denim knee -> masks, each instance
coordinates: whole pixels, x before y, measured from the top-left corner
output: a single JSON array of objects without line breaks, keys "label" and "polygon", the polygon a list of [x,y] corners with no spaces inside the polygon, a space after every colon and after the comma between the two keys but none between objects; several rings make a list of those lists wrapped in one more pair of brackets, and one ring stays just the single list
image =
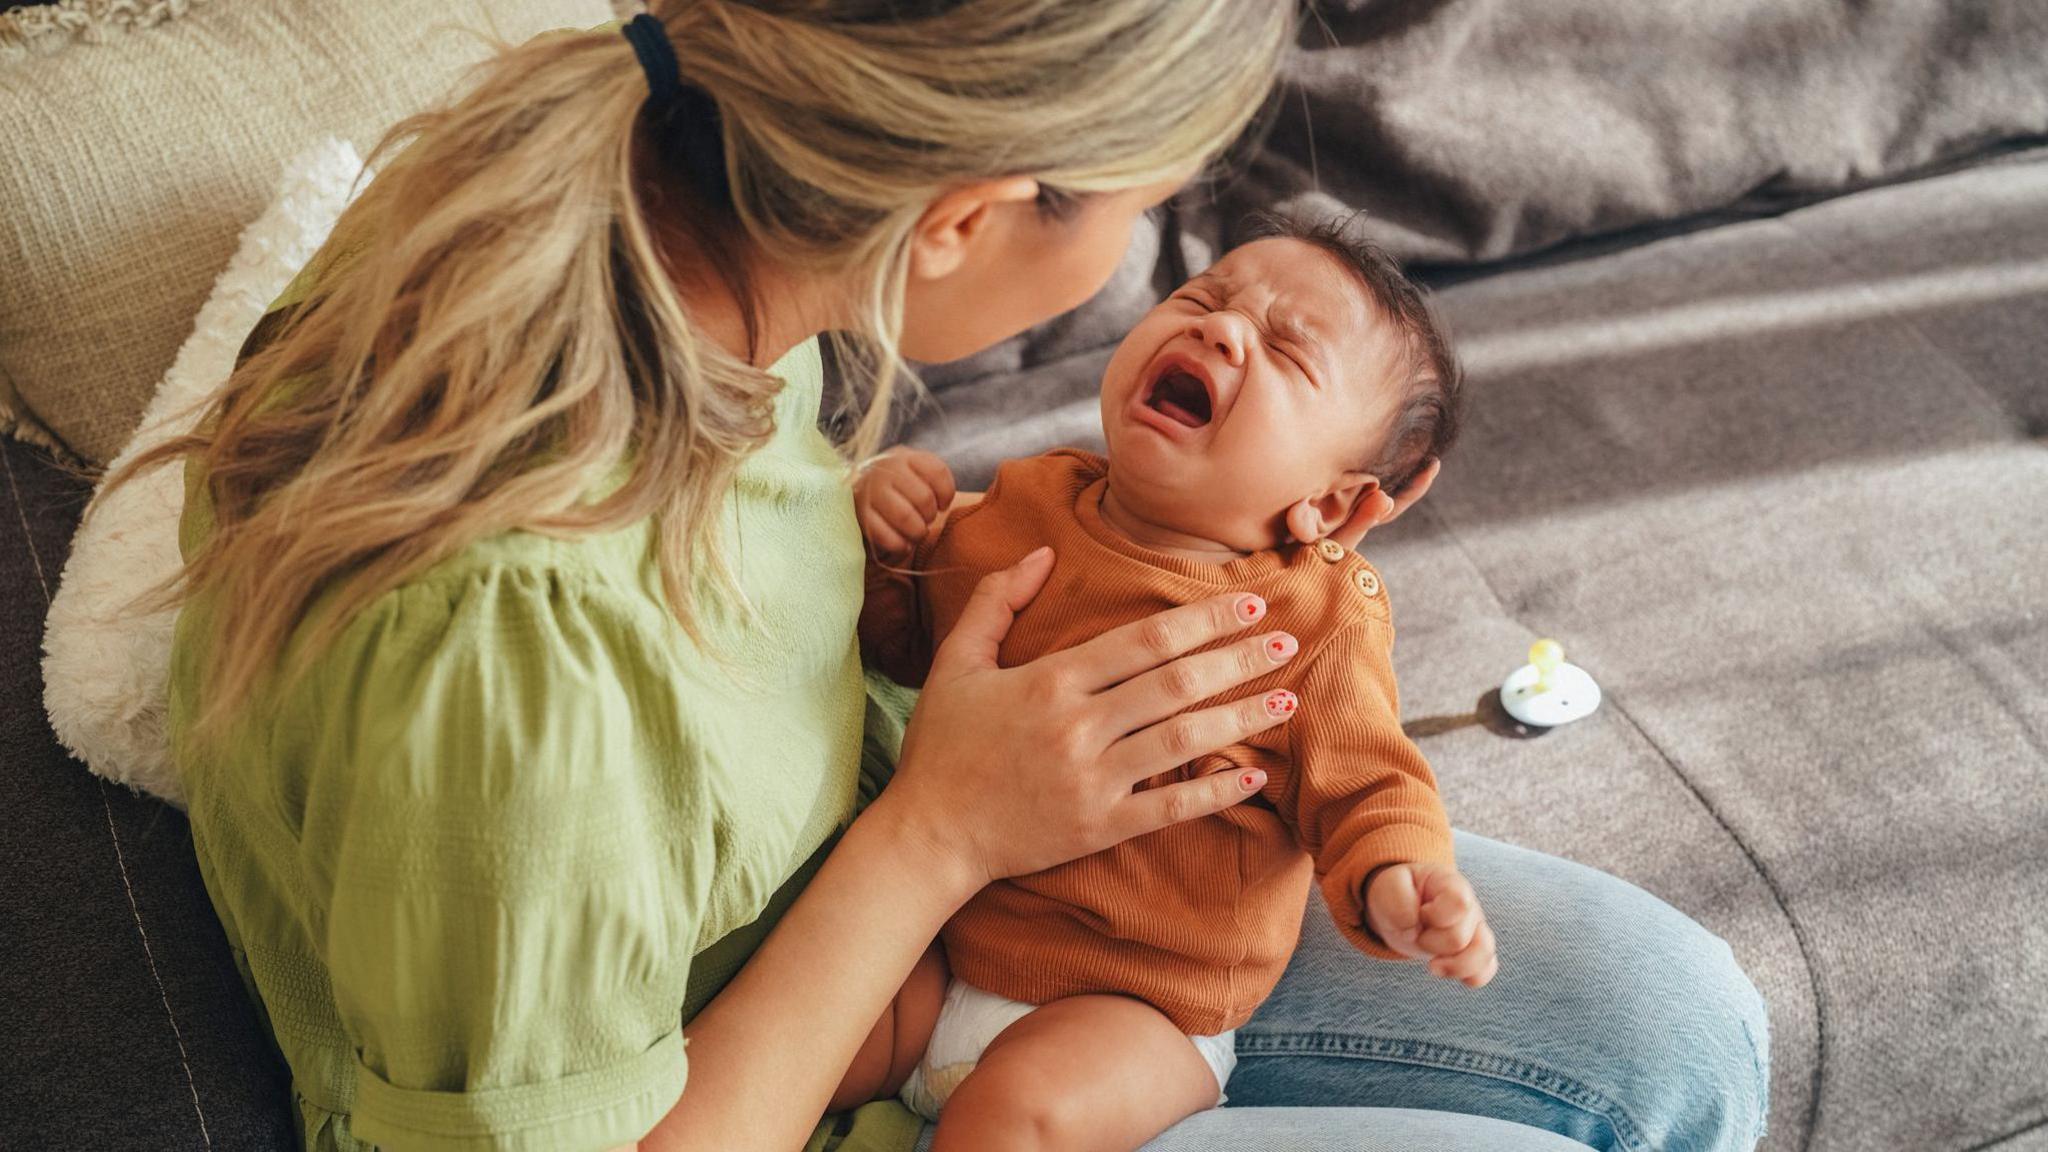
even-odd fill
[{"label": "denim knee", "polygon": [[1723,941],[1665,902],[1622,880],[1579,864],[1461,832],[1456,835],[1460,864],[1481,895],[1500,942],[1502,968],[1494,983],[1477,992],[1433,979],[1417,966],[1366,963],[1327,923],[1328,913],[1312,902],[1300,949],[1273,997],[1239,1033],[1240,1070],[1231,1094],[1241,1104],[1408,1107],[1491,1116],[1527,1124],[1614,1152],[1748,1152],[1760,1138],[1767,1106],[1769,1032],[1764,1002]]},{"label": "denim knee", "polygon": [[1470,836],[1460,836],[1459,853],[1491,908],[1499,904],[1505,973],[1511,936],[1522,938],[1512,959],[1548,989],[1549,1007],[1529,1013],[1521,1024],[1542,1029],[1551,1040],[1553,1067],[1575,1082],[1572,1094],[1595,1123],[1577,1137],[1633,1152],[1749,1152],[1761,1138],[1768,1106],[1769,1030],[1766,1004],[1723,940],[1649,892],[1594,869]]},{"label": "denim knee", "polygon": [[1710,1152],[1750,1152],[1763,1137],[1768,1113],[1770,1037],[1766,1002],[1723,940],[1695,924],[1683,949],[1670,953],[1677,962],[1667,994],[1657,1000],[1659,1007],[1637,1018],[1634,1050],[1645,1063],[1640,1085],[1650,1096],[1631,1107],[1646,1128],[1661,1130],[1651,1141],[1652,1147]]}]

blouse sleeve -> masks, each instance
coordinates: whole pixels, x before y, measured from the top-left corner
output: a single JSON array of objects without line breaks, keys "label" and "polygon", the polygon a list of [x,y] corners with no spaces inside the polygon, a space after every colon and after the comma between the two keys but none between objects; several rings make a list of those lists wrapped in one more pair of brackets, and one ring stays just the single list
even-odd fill
[{"label": "blouse sleeve", "polygon": [[426,580],[391,592],[351,625],[322,663],[319,771],[308,772],[301,843],[313,905],[327,910],[315,947],[328,959],[335,1005],[356,1059],[352,1131],[360,1140],[391,1150],[606,1149],[638,1140],[677,1102],[687,1076],[679,1013],[711,874],[709,805],[699,786],[660,767],[680,762],[671,692],[645,624],[556,574],[508,568],[469,573],[451,585]]},{"label": "blouse sleeve", "polygon": [[1312,854],[1323,894],[1336,926],[1358,949],[1382,959],[1400,958],[1373,935],[1366,923],[1362,886],[1373,871],[1387,864],[1453,860],[1450,828],[1427,760],[1402,729],[1391,657],[1391,627],[1380,620],[1366,619],[1351,623],[1317,655],[1298,687],[1305,708],[1288,726],[1294,777],[1283,796],[1282,815],[1291,822],[1302,845]]}]

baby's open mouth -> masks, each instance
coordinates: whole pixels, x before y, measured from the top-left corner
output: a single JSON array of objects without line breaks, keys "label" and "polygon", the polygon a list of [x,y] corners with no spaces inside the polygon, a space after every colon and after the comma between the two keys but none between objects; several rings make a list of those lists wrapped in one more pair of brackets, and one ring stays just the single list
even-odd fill
[{"label": "baby's open mouth", "polygon": [[1155,381],[1146,400],[1148,407],[1187,427],[1198,428],[1206,426],[1212,420],[1212,404],[1208,388],[1200,379],[1185,371],[1174,369],[1168,371]]}]

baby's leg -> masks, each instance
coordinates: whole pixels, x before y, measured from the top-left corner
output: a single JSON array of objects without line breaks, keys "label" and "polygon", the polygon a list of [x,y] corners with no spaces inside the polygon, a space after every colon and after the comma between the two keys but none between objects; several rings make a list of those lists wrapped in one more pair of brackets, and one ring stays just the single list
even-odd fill
[{"label": "baby's leg", "polygon": [[934,943],[915,965],[906,982],[865,1041],[832,1097],[827,1111],[843,1111],[874,1100],[895,1096],[922,1056],[943,1003],[949,974],[940,945]]},{"label": "baby's leg", "polygon": [[1218,1080],[1191,1040],[1151,1005],[1121,996],[1091,995],[1065,998],[1037,1008],[1001,1033],[944,1105],[931,1152],[1130,1152],[1188,1115],[1216,1105],[1219,1095]]}]

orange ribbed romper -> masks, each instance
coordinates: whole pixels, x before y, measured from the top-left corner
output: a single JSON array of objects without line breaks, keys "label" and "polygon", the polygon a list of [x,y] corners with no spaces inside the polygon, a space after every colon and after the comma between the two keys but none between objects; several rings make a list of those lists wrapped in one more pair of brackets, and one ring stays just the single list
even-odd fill
[{"label": "orange ribbed romper", "polygon": [[1385,591],[1374,569],[1348,548],[1300,546],[1256,554],[1218,567],[1145,550],[1116,533],[1099,516],[1107,466],[1101,456],[1063,450],[1004,464],[983,501],[954,514],[918,554],[919,609],[934,646],[952,629],[978,580],[1048,543],[1058,555],[1047,585],[1018,617],[1001,648],[1000,663],[1011,667],[1091,639],[1106,630],[1231,589],[1258,593],[1270,606],[1263,628],[1288,631],[1301,643],[1296,658],[1269,675],[1230,690],[1227,699],[1287,687],[1301,699],[1290,722],[1145,783],[1147,787],[1217,771],[1262,768],[1269,778],[1261,794],[1219,814],[1181,823],[1043,872],[997,882],[973,898],[942,930],[948,959],[958,978],[997,995],[1032,1004],[1083,993],[1122,993],[1149,1002],[1190,1035],[1215,1034],[1241,1025],[1274,987],[1297,941],[1312,874],[1318,878],[1338,929],[1370,956],[1396,958],[1364,929],[1362,882],[1379,865],[1453,859],[1450,832],[1430,767],[1400,727],[1391,653],[1393,634]]}]

